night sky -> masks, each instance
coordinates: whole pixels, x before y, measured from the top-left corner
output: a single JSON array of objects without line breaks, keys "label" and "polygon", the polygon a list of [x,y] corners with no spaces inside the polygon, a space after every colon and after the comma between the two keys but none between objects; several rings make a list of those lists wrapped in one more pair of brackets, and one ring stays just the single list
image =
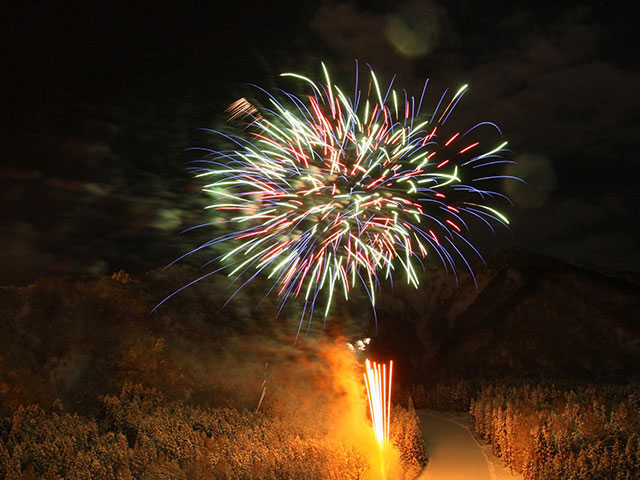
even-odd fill
[{"label": "night sky", "polygon": [[214,127],[224,120],[224,108],[249,91],[248,82],[274,88],[282,71],[317,76],[321,60],[328,64],[336,81],[352,86],[356,58],[362,66],[369,62],[384,83],[397,73],[395,85],[419,96],[425,78],[430,78],[427,100],[436,102],[443,90],[469,83],[470,89],[454,113],[457,122],[495,121],[502,129],[517,163],[508,173],[522,177],[528,184],[510,183],[504,187],[516,204],[505,211],[513,221],[509,232],[483,232],[477,241],[483,253],[507,245],[530,249],[601,271],[640,273],[640,220],[636,212],[640,129],[640,82],[636,12],[624,2],[508,2],[508,6],[471,1],[347,2],[307,1],[235,2],[216,8],[211,1],[195,6],[183,1],[173,8],[142,2],[79,7],[71,2],[18,2],[0,7],[0,46],[3,65],[0,88],[0,285],[26,284],[45,274],[110,273],[123,269],[136,274],[165,265],[199,241],[177,233],[203,220],[199,185],[185,170],[185,148],[208,141],[198,129]]}]

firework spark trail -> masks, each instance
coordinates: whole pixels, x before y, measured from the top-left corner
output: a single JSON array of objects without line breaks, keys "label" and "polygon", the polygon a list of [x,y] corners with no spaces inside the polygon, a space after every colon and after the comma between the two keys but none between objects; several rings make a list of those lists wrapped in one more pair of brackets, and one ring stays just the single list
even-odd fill
[{"label": "firework spark trail", "polygon": [[466,84],[452,95],[446,90],[431,113],[420,114],[427,83],[418,102],[404,91],[404,99],[390,85],[384,94],[372,69],[366,98],[357,90],[353,100],[347,97],[338,85],[333,84],[323,63],[324,82],[318,83],[292,72],[281,75],[304,84],[311,91],[305,98],[281,91],[278,97],[257,86],[267,96],[263,106],[256,106],[244,97],[228,107],[229,121],[242,124],[237,136],[215,131],[231,148],[219,151],[201,148],[207,155],[192,168],[196,175],[209,181],[203,189],[215,199],[207,208],[217,212],[223,220],[199,226],[223,223],[230,231],[193,250],[190,254],[221,243],[231,245],[231,250],[215,258],[234,278],[264,272],[284,304],[289,298],[302,296],[310,322],[318,297],[325,301],[324,316],[328,315],[335,294],[340,289],[346,300],[357,282],[363,286],[375,310],[375,294],[382,276],[391,280],[393,271],[403,271],[408,283],[418,287],[416,268],[431,251],[436,253],[446,268],[455,271],[456,255],[469,265],[456,243],[466,245],[480,255],[465,237],[468,228],[465,218],[479,218],[493,230],[492,222],[507,225],[506,217],[487,203],[507,197],[481,186],[503,176],[487,174],[478,177],[475,172],[500,163],[512,163],[499,157],[507,143],[487,143],[479,131],[489,129],[502,133],[494,123],[482,122],[465,131],[452,129],[445,124],[467,90]]},{"label": "firework spark trail", "polygon": [[391,392],[393,365],[393,361],[390,360],[387,378],[387,366],[384,364],[372,363],[368,359],[364,362],[366,370],[364,374],[365,383],[371,416],[374,432],[379,445],[382,449],[386,449],[389,439],[390,412],[391,410]]},{"label": "firework spark trail", "polygon": [[393,361],[389,361],[388,378],[386,365],[373,362],[373,366],[368,359],[365,362],[365,370],[364,376],[370,413],[375,436],[380,449],[382,474],[384,479],[386,468],[386,454],[389,441],[390,415],[391,413],[391,393],[393,366]]}]

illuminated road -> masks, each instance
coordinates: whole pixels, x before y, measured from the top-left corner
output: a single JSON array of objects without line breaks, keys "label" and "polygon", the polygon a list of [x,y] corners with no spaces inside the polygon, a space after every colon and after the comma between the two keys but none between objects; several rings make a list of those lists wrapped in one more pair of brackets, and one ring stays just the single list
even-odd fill
[{"label": "illuminated road", "polygon": [[418,480],[510,480],[523,479],[520,475],[510,473],[491,452],[490,447],[481,445],[474,437],[468,427],[468,417],[464,415],[449,414],[428,410],[419,410],[418,414],[421,421],[421,426],[429,456],[429,461]]}]

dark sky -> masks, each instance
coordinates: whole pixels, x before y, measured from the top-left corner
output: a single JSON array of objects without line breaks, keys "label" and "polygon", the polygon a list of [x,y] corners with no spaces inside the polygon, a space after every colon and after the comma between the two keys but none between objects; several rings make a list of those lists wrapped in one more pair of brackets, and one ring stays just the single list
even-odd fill
[{"label": "dark sky", "polygon": [[355,59],[372,65],[382,80],[398,74],[395,85],[418,95],[425,79],[430,77],[429,98],[435,98],[446,88],[468,83],[471,88],[454,114],[460,122],[491,120],[500,125],[518,163],[511,172],[527,180],[527,186],[505,185],[516,203],[508,212],[512,220],[511,231],[494,237],[484,233],[478,242],[484,251],[498,244],[516,245],[603,270],[640,272],[640,221],[636,213],[640,127],[640,81],[635,11],[621,2],[508,2],[508,6],[472,1],[435,2],[322,2],[318,1],[236,2],[220,7],[181,3],[169,8],[143,2],[76,6],[70,2],[21,2],[0,7],[0,42],[2,65],[0,143],[0,284],[25,284],[42,275],[93,272],[110,273],[122,268],[135,273],[162,266],[184,252],[190,241],[176,233],[202,220],[197,185],[185,171],[184,149],[202,142],[198,128],[215,126],[227,105],[246,92],[246,82],[272,87],[281,71],[317,74],[320,61],[325,61],[339,81],[352,82]]}]

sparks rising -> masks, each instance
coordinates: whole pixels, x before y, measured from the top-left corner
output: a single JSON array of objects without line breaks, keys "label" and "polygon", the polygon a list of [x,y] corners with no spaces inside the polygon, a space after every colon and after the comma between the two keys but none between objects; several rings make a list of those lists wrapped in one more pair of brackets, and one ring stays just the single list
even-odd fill
[{"label": "sparks rising", "polygon": [[389,361],[388,378],[386,365],[373,362],[373,366],[368,359],[365,362],[366,371],[364,374],[365,383],[373,427],[376,439],[381,449],[385,450],[388,447],[391,406],[391,389],[392,383],[393,361]]}]

